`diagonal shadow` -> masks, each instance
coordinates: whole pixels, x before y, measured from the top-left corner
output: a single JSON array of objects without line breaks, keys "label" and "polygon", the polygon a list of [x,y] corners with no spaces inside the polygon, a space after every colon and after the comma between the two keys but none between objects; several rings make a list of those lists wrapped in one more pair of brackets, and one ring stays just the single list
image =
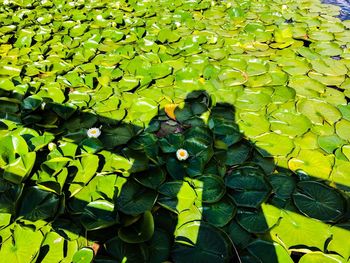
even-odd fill
[{"label": "diagonal shadow", "polygon": [[[271,228],[279,223],[279,215],[274,222],[269,214],[275,208],[286,213],[294,213],[341,226],[349,220],[349,212],[345,201],[330,221],[318,213],[313,214],[296,206],[296,200],[301,203],[311,196],[305,189],[305,183],[314,184],[330,194],[334,194],[342,200],[345,198],[343,193],[328,186],[331,182],[301,173],[295,173],[281,167],[275,167],[272,158],[261,156],[264,151],[245,138],[235,122],[235,111],[232,105],[218,103],[213,105],[206,91],[196,91],[188,94],[184,107],[175,109],[176,121],[170,118],[172,112],[165,113],[163,108],[146,129],[103,116],[98,116],[87,110],[80,110],[71,105],[60,105],[49,100],[41,101],[34,97],[28,97],[19,105],[8,105],[1,114],[1,129],[6,130],[15,129],[7,119],[31,129],[24,130],[19,134],[27,143],[32,151],[40,151],[33,163],[33,170],[9,168],[8,163],[19,163],[25,168],[31,165],[27,152],[22,156],[1,157],[0,212],[10,214],[11,222],[24,219],[32,221],[42,220],[52,223],[53,228],[66,239],[70,240],[81,234],[100,244],[107,243],[106,248],[101,248],[97,258],[123,261],[119,254],[108,252],[108,246],[116,246],[128,254],[128,262],[148,262],[144,258],[134,255],[139,248],[132,244],[138,237],[132,236],[140,221],[146,222],[146,211],[152,211],[156,228],[176,237],[170,241],[173,250],[165,252],[163,260],[171,259],[175,262],[241,262],[233,244],[226,248],[225,244],[234,242],[242,259],[246,262],[257,260],[270,263],[281,262],[274,247],[264,245],[265,255],[260,255],[254,247],[247,244],[255,239],[272,240],[276,238],[267,234]],[[179,144],[190,152],[190,158],[182,163],[175,158]],[[86,130],[92,127],[101,127],[102,133],[98,139],[86,137]],[[131,233],[131,244],[122,243],[114,237]],[[227,184],[222,194],[213,192],[213,181],[218,185]],[[48,251],[47,247],[41,249],[38,260],[45,258]],[[337,184],[337,188],[349,190],[349,186]],[[232,215],[216,216],[219,210]],[[203,256],[203,251],[211,252]],[[39,171],[33,174],[30,170]],[[94,195],[89,194],[92,188]],[[191,192],[195,195],[192,201]],[[11,138],[4,132],[6,138]],[[220,199],[220,205],[215,207]],[[49,141],[51,149],[47,147]]]}]

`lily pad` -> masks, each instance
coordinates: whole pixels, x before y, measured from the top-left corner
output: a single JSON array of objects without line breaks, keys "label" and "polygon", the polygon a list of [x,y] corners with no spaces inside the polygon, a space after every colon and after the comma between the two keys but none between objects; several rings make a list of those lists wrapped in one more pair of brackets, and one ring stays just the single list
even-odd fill
[{"label": "lily pad", "polygon": [[314,263],[318,262],[331,263],[335,263],[342,262],[344,259],[341,257],[337,255],[326,254],[319,252],[313,252],[315,253],[310,253],[303,255],[299,262],[302,263]]},{"label": "lily pad", "polygon": [[271,130],[277,133],[294,137],[296,136],[300,136],[306,132],[307,132],[310,127],[311,127],[311,123],[308,118],[302,115],[295,112],[296,111],[281,110],[277,110],[270,114],[270,116]]},{"label": "lily pad", "polygon": [[337,108],[332,105],[320,100],[312,100],[308,99],[310,100],[300,100],[297,105],[298,111],[305,115],[307,117],[315,124],[323,124],[324,121],[326,121],[330,124],[334,124],[335,122],[341,118],[341,114]]},{"label": "lily pad", "polygon": [[202,197],[202,202],[207,203],[214,203],[218,201],[224,196],[225,192],[225,185],[223,180],[221,177],[214,175],[204,175],[197,178],[201,183],[202,187],[199,187],[194,190]]},{"label": "lily pad", "polygon": [[74,254],[72,261],[74,263],[89,263],[93,260],[94,254],[93,250],[90,248],[82,248]]},{"label": "lily pad", "polygon": [[222,227],[226,225],[235,215],[236,209],[235,205],[232,202],[229,197],[224,197],[219,201],[214,203],[206,204],[203,207],[203,219],[210,223],[211,224],[218,227]]},{"label": "lily pad", "polygon": [[293,195],[293,199],[295,204],[301,212],[313,218],[316,218],[323,221],[334,221],[338,219],[344,215],[345,209],[345,203],[341,194],[329,187],[317,182],[310,182],[307,181],[303,182],[299,182],[297,185],[297,190]]},{"label": "lily pad", "polygon": [[270,102],[270,97],[266,94],[247,89],[245,89],[243,93],[239,94],[236,101],[235,106],[240,109],[250,111],[259,111]]},{"label": "lily pad", "polygon": [[154,231],[154,223],[152,213],[148,211],[146,211],[137,222],[133,223],[134,224],[119,229],[118,234],[118,235],[122,241],[129,243],[139,243],[147,241],[151,239],[153,235]]},{"label": "lily pad", "polygon": [[111,203],[107,201],[103,200],[98,200],[90,203],[86,206],[83,213],[82,214],[80,219],[82,224],[85,228],[87,230],[95,230],[109,227],[116,223],[116,216],[114,212],[114,205]]},{"label": "lily pad", "polygon": [[277,134],[278,133],[267,133],[262,135],[255,138],[256,142],[254,143],[259,147],[258,150],[264,157],[279,155],[283,156],[287,155],[292,151],[294,147],[294,143],[293,142],[289,137]]},{"label": "lily pad", "polygon": [[335,128],[336,126],[336,132],[340,138],[341,138],[348,141],[350,140],[350,121],[348,121],[344,119],[343,119],[338,122],[337,121]]},{"label": "lily pad", "polygon": [[247,231],[251,233],[263,233],[267,231],[276,224],[279,218],[279,214],[277,214],[272,218],[271,216],[269,223],[265,218],[265,216],[262,210],[257,211],[239,210],[237,213],[237,223]]},{"label": "lily pad", "polygon": [[120,194],[117,199],[117,206],[118,210],[122,211],[123,213],[131,215],[135,215],[143,213],[151,209],[155,202],[157,197],[157,193],[150,189],[144,187],[137,183],[133,181],[128,181],[122,188]]},{"label": "lily pad", "polygon": [[[203,224],[197,221],[183,225],[179,230],[180,233],[175,241],[175,245],[171,252],[171,256],[174,262],[186,262],[189,260],[195,262],[229,262],[229,259],[233,256],[233,251],[232,245],[227,236],[220,230],[209,225]],[[191,239],[186,238],[188,234],[196,234],[195,241],[194,243],[187,244]],[[183,238],[186,243],[182,244],[183,242]]]},{"label": "lily pad", "polygon": [[[17,224],[12,228],[13,235],[8,238],[6,242],[3,243],[0,252],[0,256],[7,259],[11,262],[18,263],[29,263],[31,258],[35,258],[39,251],[41,243],[44,238],[43,234],[39,231],[35,231],[29,227],[21,226]],[[29,239],[32,242],[28,242]]]},{"label": "lily pad", "polygon": [[226,186],[234,191],[228,193],[233,199],[235,203],[239,206],[250,207],[256,208],[267,198],[270,192],[271,188],[264,176],[264,172],[258,167],[246,166],[242,165],[244,166],[238,167],[225,177]]},{"label": "lily pad", "polygon": [[270,260],[275,257],[281,262],[292,263],[294,262],[291,257],[287,250],[279,244],[274,242],[272,243],[267,241],[261,240],[257,240],[253,242],[247,247],[247,248],[250,253],[264,262],[266,261],[266,262]]},{"label": "lily pad", "polygon": [[297,157],[290,159],[288,163],[289,167],[292,171],[302,171],[306,173],[311,176],[324,179],[328,179],[331,172],[333,163],[334,161],[331,155],[328,156],[321,153],[321,152],[309,150],[301,150]]}]

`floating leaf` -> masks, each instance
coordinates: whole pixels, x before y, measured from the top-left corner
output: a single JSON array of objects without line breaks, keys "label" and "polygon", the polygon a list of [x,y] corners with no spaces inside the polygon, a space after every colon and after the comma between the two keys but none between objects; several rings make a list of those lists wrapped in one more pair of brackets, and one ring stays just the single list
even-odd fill
[{"label": "floating leaf", "polygon": [[148,242],[150,242],[150,262],[153,263],[162,262],[168,259],[170,252],[171,244],[171,240],[169,235],[163,230],[159,228],[158,229],[156,228],[153,235],[152,239]]},{"label": "floating leaf", "polygon": [[330,154],[333,153],[334,150],[342,146],[345,142],[345,141],[340,138],[336,135],[332,135],[328,136],[322,136],[318,137],[318,143],[321,148],[326,152]]},{"label": "floating leaf", "polygon": [[348,121],[344,119],[343,119],[338,122],[337,121],[335,128],[336,126],[336,132],[339,136],[341,138],[345,140],[350,140],[350,121]]},{"label": "floating leaf", "polygon": [[72,261],[74,263],[88,263],[92,262],[94,255],[94,253],[92,249],[90,248],[82,248],[74,254]]},{"label": "floating leaf", "polygon": [[232,202],[229,197],[225,197],[218,201],[218,202],[207,204],[204,205],[202,215],[203,213],[203,219],[215,226],[219,227],[223,227],[224,226],[235,216],[236,208],[234,204]]},{"label": "floating leaf", "polygon": [[323,250],[325,242],[330,236],[329,227],[328,225],[317,220],[309,218],[294,212],[288,211],[281,213],[281,218],[278,225],[271,229],[270,234],[276,242],[283,242],[287,248],[300,245],[311,247],[315,247],[321,250]]},{"label": "floating leaf", "polygon": [[319,262],[330,263],[336,263],[345,262],[343,258],[337,255],[326,254],[319,252],[312,252],[314,253],[309,253],[302,256],[299,262],[302,263],[315,263]]},{"label": "floating leaf", "polygon": [[334,161],[332,156],[327,156],[317,151],[307,150],[301,150],[297,157],[290,159],[288,163],[289,167],[292,171],[296,171],[300,170],[306,173],[311,176],[324,179],[328,178],[332,169],[333,161]]},{"label": "floating leaf", "polygon": [[89,231],[92,230],[96,230],[106,228],[116,223],[116,216],[114,212],[114,205],[111,203],[107,201],[103,200],[98,200],[90,203],[86,206],[82,214],[80,219],[82,224],[85,228],[85,229]]},{"label": "floating leaf", "polygon": [[[267,241],[261,240],[257,240],[253,242],[247,247],[248,251],[256,257],[263,261],[277,260],[283,262],[289,263],[293,263],[294,262],[290,256],[287,250],[279,244],[274,242],[272,243]],[[275,259],[272,258],[277,258]]]},{"label": "floating leaf", "polygon": [[136,222],[131,225],[119,229],[118,234],[119,238],[125,242],[130,243],[141,243],[149,240],[152,238],[154,231],[154,223],[152,213],[148,211],[146,211],[137,222]]},{"label": "floating leaf", "polygon": [[293,199],[295,204],[301,212],[313,218],[319,219],[323,221],[334,221],[340,218],[344,214],[345,210],[345,204],[343,199],[341,195],[337,191],[322,184],[317,182],[299,182],[297,185],[297,190],[293,195]]},{"label": "floating leaf", "polygon": [[270,124],[271,122],[271,130],[277,133],[290,136],[299,136],[305,133],[311,126],[309,119],[304,116],[293,111],[283,110],[278,110],[271,113]]},{"label": "floating leaf", "polygon": [[157,193],[155,191],[148,189],[133,181],[128,181],[123,187],[119,196],[117,200],[117,206],[118,210],[122,211],[123,213],[131,215],[135,215],[143,213],[151,209],[155,202],[157,197]]},{"label": "floating leaf", "polygon": [[349,223],[342,223],[340,224],[336,224],[332,226],[331,225],[330,231],[332,235],[332,238],[329,243],[327,247],[328,252],[329,251],[335,251],[339,254],[344,258],[348,258],[350,254],[350,245],[349,247],[350,241],[348,237],[350,228],[350,227]]},{"label": "floating leaf", "polygon": [[189,209],[193,204],[197,197],[196,191],[192,188],[188,182],[176,181],[170,181],[172,182],[167,182],[162,185],[159,189],[159,193],[164,196],[159,196],[158,201],[161,205],[170,210],[180,212],[184,210]]},{"label": "floating leaf", "polygon": [[105,244],[105,246],[107,253],[114,257],[114,261],[117,260],[118,262],[122,262],[123,260],[128,261],[134,263],[147,261],[147,257],[145,248],[136,244],[130,244],[123,242],[120,238],[116,237],[115,238],[108,240]]},{"label": "floating leaf", "polygon": [[0,253],[1,258],[6,258],[9,262],[18,263],[31,263],[32,259],[36,257],[39,251],[41,243],[44,238],[42,233],[39,231],[35,231],[28,227],[22,226],[15,224],[12,230],[13,234],[3,243],[1,248]]},{"label": "floating leaf", "polygon": [[294,147],[293,141],[288,137],[274,133],[267,133],[262,135],[255,138],[257,147],[259,147],[257,150],[265,157],[279,155],[283,156],[287,155],[291,152]]},{"label": "floating leaf", "polygon": [[266,199],[270,192],[271,188],[265,179],[263,171],[260,170],[259,167],[246,166],[242,166],[237,168],[227,175],[225,179],[227,187],[233,189],[234,191],[228,193],[233,198],[235,202],[238,206],[251,207],[257,207]]},{"label": "floating leaf", "polygon": [[288,86],[293,88],[296,92],[299,95],[307,97],[319,97],[321,93],[323,93],[325,89],[325,85],[307,76],[292,76],[289,80]]},{"label": "floating leaf", "polygon": [[[227,236],[219,230],[209,225],[194,221],[184,225],[179,229],[175,245],[171,253],[174,262],[185,262],[189,261],[198,262],[229,262],[229,259],[233,256],[232,245]],[[181,244],[185,241],[185,244]]]},{"label": "floating leaf", "polygon": [[201,183],[200,183],[202,187],[199,187],[194,190],[202,197],[202,202],[209,203],[213,203],[218,201],[224,196],[225,192],[225,185],[223,180],[221,177],[214,175],[204,175],[197,178]]},{"label": "floating leaf", "polygon": [[23,216],[26,219],[34,221],[39,220],[49,219],[54,217],[59,209],[59,197],[55,194],[50,192],[44,191],[35,186],[34,187],[30,187],[26,189],[26,190],[23,194],[23,199],[20,205],[19,210],[19,216]]},{"label": "floating leaf", "polygon": [[315,124],[323,124],[324,121],[326,121],[330,124],[334,124],[335,122],[341,118],[341,114],[337,108],[332,105],[320,100],[313,100],[307,99],[309,100],[300,100],[297,105],[298,111],[303,114],[307,117]]}]

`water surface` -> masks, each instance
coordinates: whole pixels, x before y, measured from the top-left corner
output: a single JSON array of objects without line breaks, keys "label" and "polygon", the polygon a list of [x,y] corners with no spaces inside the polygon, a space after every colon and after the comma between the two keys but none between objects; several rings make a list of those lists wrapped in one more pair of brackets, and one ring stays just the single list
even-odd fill
[{"label": "water surface", "polygon": [[324,0],[321,2],[328,4],[333,4],[339,6],[341,8],[341,12],[340,13],[339,18],[343,20],[350,20],[350,0]]}]

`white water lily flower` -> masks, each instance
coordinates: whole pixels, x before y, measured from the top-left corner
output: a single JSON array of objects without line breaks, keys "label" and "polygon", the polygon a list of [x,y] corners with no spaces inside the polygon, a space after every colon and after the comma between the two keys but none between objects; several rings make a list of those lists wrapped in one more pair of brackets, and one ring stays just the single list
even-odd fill
[{"label": "white water lily flower", "polygon": [[48,148],[51,152],[52,151],[57,148],[57,145],[55,143],[51,142],[48,144]]},{"label": "white water lily flower", "polygon": [[91,138],[98,138],[101,134],[101,130],[98,128],[97,128],[93,127],[95,128],[90,128],[87,132],[88,137]]},{"label": "white water lily flower", "polygon": [[46,106],[46,103],[44,102],[42,102],[40,106],[42,111],[43,110],[44,110]]},{"label": "white water lily flower", "polygon": [[188,152],[184,149],[178,149],[176,153],[177,159],[181,161],[184,160],[186,160],[189,156]]}]

